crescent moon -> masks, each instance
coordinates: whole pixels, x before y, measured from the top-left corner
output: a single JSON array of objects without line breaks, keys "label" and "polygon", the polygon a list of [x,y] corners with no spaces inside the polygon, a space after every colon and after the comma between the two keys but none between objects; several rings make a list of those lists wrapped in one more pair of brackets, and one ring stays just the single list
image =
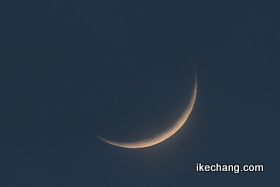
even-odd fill
[{"label": "crescent moon", "polygon": [[180,117],[168,128],[162,132],[155,135],[149,138],[138,141],[132,142],[124,142],[112,141],[101,137],[97,135],[96,136],[100,139],[109,144],[120,147],[125,148],[132,148],[130,149],[137,148],[144,148],[152,146],[160,143],[171,137],[173,135],[182,127],[190,115],[195,103],[197,92],[197,82],[196,71],[195,73],[195,77],[193,89],[190,100],[186,108],[182,113]]}]

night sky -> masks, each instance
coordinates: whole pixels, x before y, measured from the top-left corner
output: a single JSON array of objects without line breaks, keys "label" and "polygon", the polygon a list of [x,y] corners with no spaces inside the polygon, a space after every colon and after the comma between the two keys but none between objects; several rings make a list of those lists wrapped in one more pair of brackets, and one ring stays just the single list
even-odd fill
[{"label": "night sky", "polygon": [[[280,85],[280,2],[259,0],[251,1],[205,1],[199,0],[153,1],[62,0],[36,1],[32,0],[1,0],[0,7],[0,187],[121,187],[144,186],[183,187],[267,186],[276,187],[280,185],[280,151],[279,147]],[[169,127],[179,116],[189,101],[194,81],[194,69],[196,70],[198,85],[197,99],[193,111],[185,124],[174,136],[159,144],[145,149],[126,149],[110,145],[97,138],[95,134],[112,140],[131,141],[151,136]],[[204,164],[264,164],[264,172],[196,172],[197,162]]]}]

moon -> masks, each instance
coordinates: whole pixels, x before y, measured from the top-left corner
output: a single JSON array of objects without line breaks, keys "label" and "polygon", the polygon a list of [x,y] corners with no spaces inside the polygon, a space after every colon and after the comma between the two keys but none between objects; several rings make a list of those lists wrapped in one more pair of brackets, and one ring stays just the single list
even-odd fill
[{"label": "moon", "polygon": [[134,149],[137,148],[144,148],[152,146],[160,143],[171,137],[173,135],[184,125],[192,111],[196,100],[197,90],[197,80],[196,73],[195,71],[195,76],[193,90],[191,95],[190,100],[187,106],[183,111],[178,119],[168,128],[162,132],[159,133],[149,138],[144,139],[139,141],[131,142],[122,142],[114,141],[100,137],[101,136],[96,135],[97,137],[107,143],[118,147]]}]

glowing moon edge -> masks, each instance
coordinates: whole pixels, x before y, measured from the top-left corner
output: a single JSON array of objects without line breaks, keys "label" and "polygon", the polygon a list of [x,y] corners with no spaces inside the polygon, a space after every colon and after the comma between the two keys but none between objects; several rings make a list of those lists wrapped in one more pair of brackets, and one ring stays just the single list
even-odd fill
[{"label": "glowing moon edge", "polygon": [[190,100],[187,107],[182,113],[180,117],[168,128],[162,132],[159,133],[149,138],[144,139],[139,141],[131,142],[123,142],[113,141],[103,138],[100,136],[96,135],[97,137],[107,143],[118,147],[134,149],[137,148],[144,148],[152,146],[160,143],[171,137],[173,135],[184,125],[192,111],[196,100],[197,90],[197,80],[196,71],[194,72],[195,76],[195,77],[193,89]]}]

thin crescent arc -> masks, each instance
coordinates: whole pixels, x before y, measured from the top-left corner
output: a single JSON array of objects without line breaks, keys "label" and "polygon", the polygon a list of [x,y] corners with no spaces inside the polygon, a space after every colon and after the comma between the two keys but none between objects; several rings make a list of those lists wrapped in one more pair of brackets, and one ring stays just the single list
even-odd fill
[{"label": "thin crescent arc", "polygon": [[194,84],[193,91],[191,95],[190,101],[187,107],[182,113],[180,117],[171,126],[162,132],[159,133],[149,138],[144,139],[139,141],[131,142],[124,142],[112,141],[101,137],[97,135],[96,136],[100,139],[109,144],[120,147],[125,148],[143,148],[152,146],[162,142],[169,138],[177,132],[184,124],[187,120],[194,106],[196,100],[197,90],[197,81],[196,70],[195,73],[195,79]]}]

